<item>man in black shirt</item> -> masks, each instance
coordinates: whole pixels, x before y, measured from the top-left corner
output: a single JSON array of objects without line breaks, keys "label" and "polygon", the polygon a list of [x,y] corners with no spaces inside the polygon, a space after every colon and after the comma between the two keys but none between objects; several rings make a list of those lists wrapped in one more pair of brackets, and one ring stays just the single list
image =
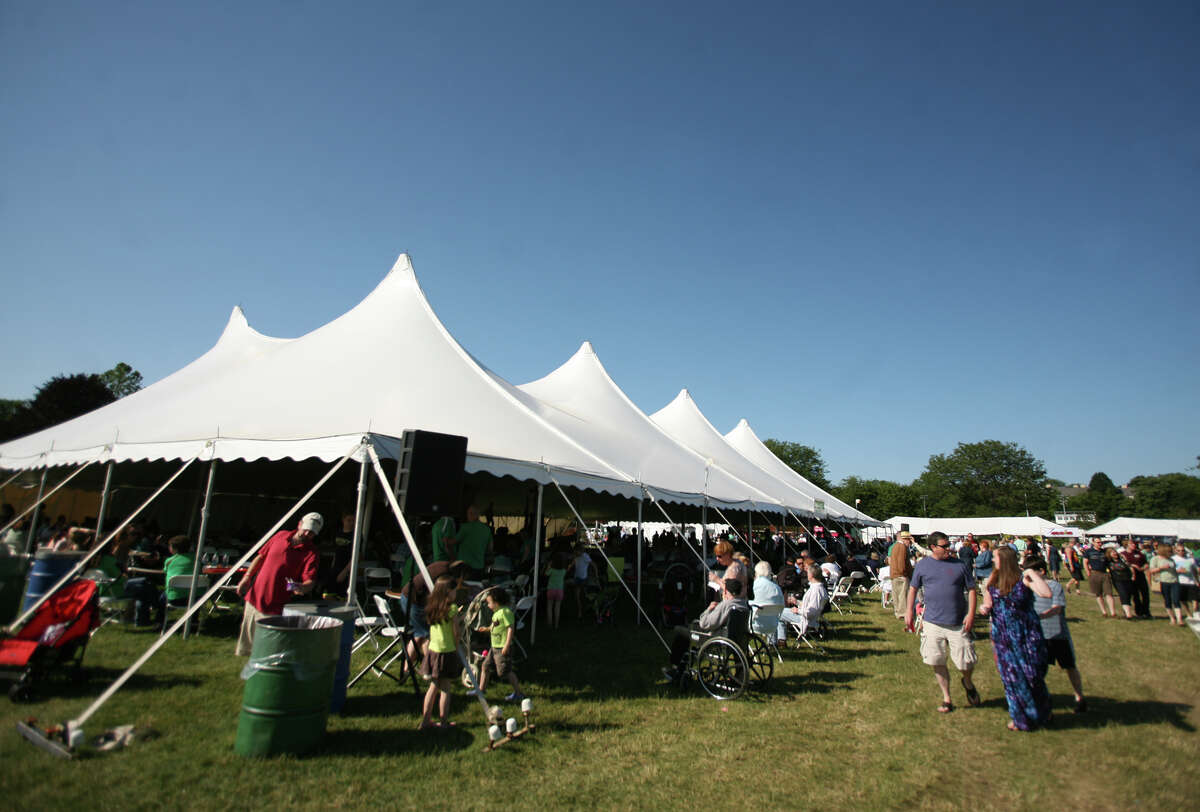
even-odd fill
[{"label": "man in black shirt", "polygon": [[[1101,611],[1105,616],[1116,617],[1112,583],[1109,574],[1109,563],[1100,537],[1092,537],[1091,546],[1083,552],[1083,564],[1092,594],[1096,599]],[[1107,611],[1104,605],[1107,599]]]}]

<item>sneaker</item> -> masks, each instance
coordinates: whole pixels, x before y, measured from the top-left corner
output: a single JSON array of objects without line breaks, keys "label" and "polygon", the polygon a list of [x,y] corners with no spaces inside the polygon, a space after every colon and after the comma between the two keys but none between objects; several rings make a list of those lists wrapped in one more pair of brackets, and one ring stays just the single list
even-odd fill
[{"label": "sneaker", "polygon": [[509,703],[513,703],[518,702],[524,699],[525,695],[520,692],[513,692],[505,697],[505,702]]},{"label": "sneaker", "polygon": [[483,696],[483,692],[480,689],[474,688],[467,691],[466,695],[470,697]]}]

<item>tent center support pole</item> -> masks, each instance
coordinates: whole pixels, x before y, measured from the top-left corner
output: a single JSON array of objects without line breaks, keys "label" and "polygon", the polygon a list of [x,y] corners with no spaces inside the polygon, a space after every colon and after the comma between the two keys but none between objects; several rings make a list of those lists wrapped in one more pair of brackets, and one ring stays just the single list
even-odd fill
[{"label": "tent center support pole", "polygon": [[[643,533],[643,499],[639,496],[637,508],[637,544],[636,548],[637,552],[636,599],[639,606],[641,606],[643,561],[643,548],[644,544]],[[642,616],[639,612],[637,619],[638,626],[642,624]]]},{"label": "tent center support pole", "polygon": [[347,596],[345,606],[357,605],[357,580],[359,564],[361,543],[363,536],[363,520],[367,489],[366,482],[368,467],[370,463],[366,449],[371,447],[368,441],[364,440],[361,446],[363,456],[360,467],[355,514],[355,521],[351,549],[351,565],[347,590]]},{"label": "tent center support pole", "polygon": [[542,544],[542,523],[544,487],[543,483],[538,483],[536,511],[536,521],[534,555],[534,566],[530,584],[534,601],[531,616],[530,645],[533,646],[536,641],[536,629],[539,606],[538,605],[538,597],[539,593],[538,582],[540,571],[540,555]]},{"label": "tent center support pole", "polygon": [[[210,462],[208,475],[200,517],[200,527],[194,554],[193,577],[189,588],[188,601],[189,609],[195,604],[196,584],[201,566],[201,557],[203,552],[211,510],[212,497],[218,460],[214,457]],[[182,637],[186,640],[190,632],[190,619],[184,623]]]}]

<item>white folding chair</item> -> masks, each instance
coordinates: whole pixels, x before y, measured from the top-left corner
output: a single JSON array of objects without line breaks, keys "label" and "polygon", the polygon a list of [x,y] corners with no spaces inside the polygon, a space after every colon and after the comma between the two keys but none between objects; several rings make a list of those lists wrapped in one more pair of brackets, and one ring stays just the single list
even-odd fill
[{"label": "white folding chair", "polygon": [[751,602],[751,631],[761,635],[766,639],[767,643],[774,651],[781,664],[783,659],[777,645],[780,616],[784,608],[783,604],[762,604]]},{"label": "white folding chair", "polygon": [[525,627],[525,620],[533,610],[535,605],[535,596],[530,595],[519,598],[514,608],[515,624],[515,629],[513,639],[520,650],[523,658],[527,658],[527,653],[520,641],[516,633]]},{"label": "white folding chair", "polygon": [[518,574],[514,580],[514,594],[519,596],[524,594],[527,590],[530,580],[530,576],[527,574]]},{"label": "white folding chair", "polygon": [[879,588],[881,596],[881,606],[884,607],[888,606],[889,601],[892,597],[892,590],[890,566],[885,566],[879,569],[877,576]]},{"label": "white folding chair", "polygon": [[798,641],[802,642],[815,652],[822,654],[826,653],[823,647],[815,646],[808,637],[817,631],[817,627],[820,623],[819,616],[815,624],[810,624],[807,618],[802,617],[798,620],[791,617],[780,616],[780,620],[785,627],[785,631],[789,629],[796,634]]},{"label": "white folding chair", "polygon": [[850,574],[852,581],[850,591],[850,595],[852,596],[863,590],[868,576],[867,572],[859,571],[855,571]]},{"label": "white folding chair", "polygon": [[853,582],[851,577],[845,576],[840,579],[834,589],[830,594],[830,605],[841,614],[847,614],[852,613],[848,605],[844,611],[841,605],[841,601],[848,601],[850,594],[850,587]]},{"label": "white folding chair", "polygon": [[[102,621],[101,626],[116,622],[126,622],[130,614],[133,604],[133,598],[121,598],[107,597],[102,595],[98,601]],[[99,568],[86,570],[81,577],[95,582],[99,591],[111,586],[115,580]]]},{"label": "white folding chair", "polygon": [[[186,611],[188,607],[188,596],[191,592],[193,576],[189,575],[177,575],[169,578],[166,584],[166,590],[179,590],[184,593],[182,598],[174,600],[164,599],[163,624],[161,631],[164,635],[169,625],[170,616],[172,608]],[[198,600],[210,587],[210,578],[206,575],[195,576],[195,595]],[[197,633],[199,633],[203,620],[202,612],[195,615],[197,622]]]}]

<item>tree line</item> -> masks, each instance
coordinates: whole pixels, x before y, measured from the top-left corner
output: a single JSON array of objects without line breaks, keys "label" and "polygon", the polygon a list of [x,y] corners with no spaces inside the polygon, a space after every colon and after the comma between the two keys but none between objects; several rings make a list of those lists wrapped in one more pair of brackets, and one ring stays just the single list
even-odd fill
[{"label": "tree line", "polygon": [[80,373],[54,376],[37,388],[32,398],[25,400],[0,399],[0,442],[23,436],[57,424],[94,410],[141,389],[142,375],[126,363],[121,362],[104,373]]},{"label": "tree line", "polygon": [[[1057,488],[1066,484],[1048,476],[1043,462],[1017,443],[992,440],[958,444],[951,453],[931,455],[923,472],[909,484],[849,475],[836,484],[829,481],[827,466],[818,449],[796,442],[768,439],[764,443],[795,471],[851,506],[858,498],[860,510],[882,520],[893,515],[951,517],[1034,515],[1051,520],[1064,506],[1068,512],[1094,512],[1099,524],[1121,515],[1156,518],[1200,518],[1200,477],[1183,472],[1136,476],[1130,480],[1128,491],[1121,490],[1103,471],[1093,475],[1085,491],[1065,498]],[[1200,455],[1195,469],[1200,471]]]}]

